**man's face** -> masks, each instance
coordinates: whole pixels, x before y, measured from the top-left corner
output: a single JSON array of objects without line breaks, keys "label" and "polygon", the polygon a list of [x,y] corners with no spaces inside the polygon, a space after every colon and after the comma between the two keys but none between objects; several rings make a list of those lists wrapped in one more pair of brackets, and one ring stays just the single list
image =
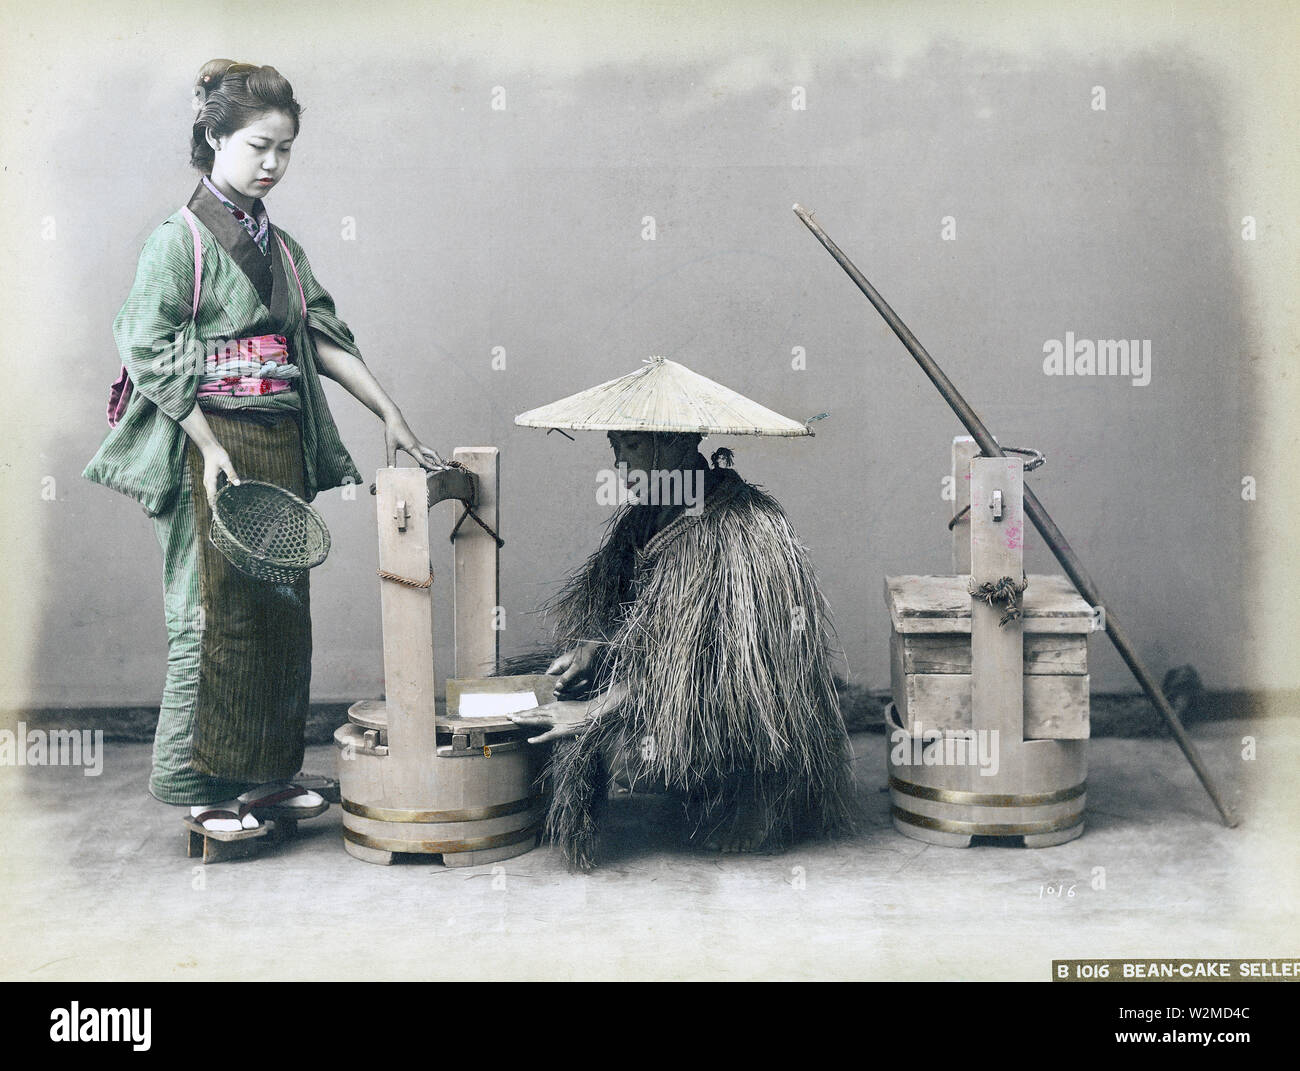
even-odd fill
[{"label": "man's face", "polygon": [[295,134],[292,117],[281,111],[269,111],[251,124],[215,141],[212,183],[227,194],[232,190],[251,200],[264,197],[282,179],[288,168]]},{"label": "man's face", "polygon": [[664,459],[656,456],[655,441],[652,433],[610,431],[608,437],[614,453],[616,465],[625,464],[629,471],[642,471],[648,473],[656,468],[663,467]]}]

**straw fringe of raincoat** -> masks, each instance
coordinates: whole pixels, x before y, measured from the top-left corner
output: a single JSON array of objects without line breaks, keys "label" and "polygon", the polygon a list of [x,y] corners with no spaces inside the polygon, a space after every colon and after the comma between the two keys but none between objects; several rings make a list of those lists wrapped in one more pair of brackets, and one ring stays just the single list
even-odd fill
[{"label": "straw fringe of raincoat", "polygon": [[765,807],[767,824],[761,848],[777,848],[796,836],[833,834],[850,828],[852,791],[848,742],[829,662],[832,627],[806,552],[775,499],[729,470],[712,470],[716,483],[699,514],[683,513],[640,547],[638,506],[625,506],[612,520],[606,539],[549,606],[557,621],[561,650],[588,639],[604,645],[595,687],[625,684],[628,699],[573,738],[557,742],[549,770],[554,792],[546,826],[573,867],[593,867],[599,814],[608,781],[603,754],[623,754],[635,776],[684,793],[696,833],[706,835],[727,821],[747,780]]}]

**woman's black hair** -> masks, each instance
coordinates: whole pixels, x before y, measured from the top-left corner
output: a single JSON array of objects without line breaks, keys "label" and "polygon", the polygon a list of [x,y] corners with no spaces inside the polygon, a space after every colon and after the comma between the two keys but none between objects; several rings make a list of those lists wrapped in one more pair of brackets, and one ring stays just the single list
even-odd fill
[{"label": "woman's black hair", "polygon": [[214,162],[214,153],[206,138],[206,132],[210,130],[214,138],[227,136],[250,125],[266,112],[276,110],[286,113],[292,118],[295,136],[299,129],[301,107],[294,98],[292,86],[274,67],[245,64],[223,59],[208,61],[201,69],[195,84],[195,100],[199,107],[192,127],[190,156],[192,167],[209,175]]}]

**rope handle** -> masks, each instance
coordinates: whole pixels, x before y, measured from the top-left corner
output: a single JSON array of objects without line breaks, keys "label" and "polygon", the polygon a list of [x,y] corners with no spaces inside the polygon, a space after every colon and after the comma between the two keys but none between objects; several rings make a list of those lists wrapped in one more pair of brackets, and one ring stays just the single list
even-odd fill
[{"label": "rope handle", "polygon": [[[1047,462],[1045,456],[1038,450],[1031,448],[1017,448],[1008,446],[1002,448],[1005,453],[1014,453],[1030,457],[1023,465],[1023,471],[1029,474]],[[970,505],[968,504],[947,522],[947,527],[950,532],[970,510]],[[986,455],[981,454],[975,456],[982,457]]]},{"label": "rope handle", "polygon": [[504,548],[504,541],[475,511],[469,504],[465,502],[464,510],[454,526],[448,540],[454,543],[456,539],[457,533],[466,517],[470,517],[495,541],[498,549]]}]

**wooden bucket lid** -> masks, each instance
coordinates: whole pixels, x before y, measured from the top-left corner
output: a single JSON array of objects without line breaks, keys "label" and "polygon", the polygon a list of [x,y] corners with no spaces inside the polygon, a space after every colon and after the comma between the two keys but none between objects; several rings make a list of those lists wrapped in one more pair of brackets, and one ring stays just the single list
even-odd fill
[{"label": "wooden bucket lid", "polygon": [[[509,694],[528,691],[535,695],[540,706],[553,700],[556,677],[542,674],[462,680],[447,679],[447,704],[438,703],[435,715],[436,730],[442,732],[463,732],[470,728],[491,732],[500,732],[520,729],[507,715],[474,716],[462,717],[459,713],[462,696],[466,694]],[[388,727],[387,707],[384,700],[359,700],[348,709],[349,721],[362,727],[386,732]]]},{"label": "wooden bucket lid", "polygon": [[[904,575],[885,578],[885,596],[894,629],[900,633],[971,633],[971,597],[967,589],[968,577],[952,575]],[[1093,630],[1093,610],[1064,575],[1030,574],[1022,602],[1024,631],[1028,633],[1087,633]]]}]

